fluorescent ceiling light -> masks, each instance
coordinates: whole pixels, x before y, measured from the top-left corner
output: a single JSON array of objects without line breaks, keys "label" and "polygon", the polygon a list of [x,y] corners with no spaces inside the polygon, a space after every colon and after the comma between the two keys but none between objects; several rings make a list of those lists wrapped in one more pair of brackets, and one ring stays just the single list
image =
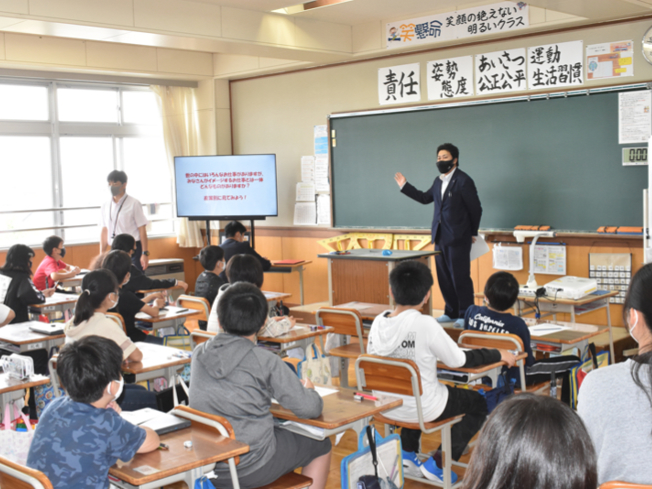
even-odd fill
[{"label": "fluorescent ceiling light", "polygon": [[316,9],[335,5],[352,1],[353,0],[313,0],[307,2],[292,6],[278,9],[271,11],[274,13],[278,13],[282,14],[291,15],[307,11]]}]

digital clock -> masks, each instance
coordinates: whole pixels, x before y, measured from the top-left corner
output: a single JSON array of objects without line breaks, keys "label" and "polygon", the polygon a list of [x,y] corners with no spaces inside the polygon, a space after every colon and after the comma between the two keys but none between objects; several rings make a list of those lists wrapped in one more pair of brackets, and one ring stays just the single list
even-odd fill
[{"label": "digital clock", "polygon": [[623,166],[631,166],[648,165],[648,148],[644,146],[640,147],[627,147],[622,149],[622,162]]}]

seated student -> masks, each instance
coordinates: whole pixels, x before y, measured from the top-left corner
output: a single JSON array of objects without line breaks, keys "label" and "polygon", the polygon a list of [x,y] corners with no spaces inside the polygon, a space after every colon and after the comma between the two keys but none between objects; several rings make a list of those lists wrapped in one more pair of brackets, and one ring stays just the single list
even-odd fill
[{"label": "seated student", "polygon": [[[218,276],[225,269],[224,252],[219,246],[210,245],[202,249],[199,255],[199,260],[204,270],[197,278],[195,286],[195,296],[205,298],[208,302],[209,306],[213,304],[220,288],[225,282]],[[199,328],[206,331],[207,321],[199,321]]]},{"label": "seated student", "polygon": [[112,340],[96,336],[89,336],[63,347],[57,361],[57,371],[67,395],[55,399],[46,407],[36,428],[27,459],[27,465],[31,468],[44,472],[55,489],[73,488],[109,488],[108,470],[119,460],[128,461],[137,453],[144,453],[156,450],[159,445],[159,437],[152,429],[134,426],[120,416],[121,410],[115,401],[119,396],[124,382],[121,376],[122,350]]},{"label": "seated student", "polygon": [[[113,272],[103,269],[89,272],[82,280],[82,292],[76,304],[74,317],[65,326],[66,343],[71,343],[87,336],[96,335],[113,340],[123,350],[123,361],[128,362],[137,362],[142,360],[143,354],[138,348],[127,336],[120,326],[104,315],[111,309],[115,307],[118,302],[119,287]],[[124,411],[132,411],[147,407],[157,409],[156,394],[137,384],[126,384],[123,398],[117,400]]]},{"label": "seated student", "polygon": [[[238,476],[241,489],[255,488],[272,482],[283,475],[303,466],[303,474],[313,479],[312,489],[324,489],[330,465],[331,444],[329,439],[318,441],[294,433],[276,426],[270,411],[272,397],[300,418],[311,418],[320,416],[324,403],[309,381],[302,382],[277,355],[256,346],[256,335],[266,321],[268,307],[264,295],[255,285],[247,283],[235,283],[226,290],[218,304],[220,322],[225,331],[195,348],[191,367],[190,406],[201,411],[225,417],[232,425],[238,440],[250,445],[250,452],[240,456]],[[215,469],[220,487],[232,487],[227,464],[217,463]]]},{"label": "seated student", "polygon": [[597,488],[596,453],[584,425],[578,415],[567,405],[553,398],[525,393],[513,396],[503,402],[492,412],[481,432],[464,477],[462,489],[593,489]]},{"label": "seated student", "polygon": [[9,324],[14,319],[15,315],[14,311],[10,308],[4,304],[0,304],[0,327]]},{"label": "seated student", "polygon": [[[519,285],[514,276],[508,272],[500,271],[490,276],[486,283],[484,291],[486,306],[471,305],[466,311],[464,321],[464,329],[495,333],[510,334],[520,337],[523,342],[524,350],[528,355],[525,366],[531,366],[535,360],[531,347],[530,332],[523,319],[506,311],[514,306],[518,296]],[[508,376],[520,382],[519,369],[515,368],[509,369]]]},{"label": "seated student", "polygon": [[[226,225],[224,230],[226,239],[220,246],[224,252],[224,260],[227,264],[232,256],[239,254],[246,254],[255,256],[261,264],[264,272],[271,268],[271,262],[257,253],[244,238],[246,233],[246,227],[241,223],[237,221],[233,221]],[[225,282],[228,280],[225,271],[220,274],[220,278]]]},{"label": "seated student", "polygon": [[[21,323],[29,320],[29,305],[41,304],[54,293],[54,288],[38,291],[31,279],[31,270],[34,253],[30,247],[20,244],[11,246],[7,253],[5,265],[0,270],[0,284],[7,287],[3,303],[14,312],[14,316],[10,323]],[[21,353],[34,359],[34,373],[48,375],[48,353],[44,348]],[[6,350],[0,349],[0,354],[8,354],[13,353]]]},{"label": "seated student", "polygon": [[[227,264],[226,271],[230,283],[243,282],[254,284],[260,289],[262,286],[264,278],[264,273],[259,261],[253,255],[240,254],[232,257]],[[218,317],[218,302],[223,293],[228,289],[230,284],[226,283],[220,287],[212,306],[207,327],[208,332],[220,332],[220,327]],[[280,316],[278,317],[268,318],[267,324],[273,321],[278,322],[282,322],[282,328],[288,330],[292,328],[296,322],[294,318],[290,316]]]},{"label": "seated student", "polygon": [[[430,269],[423,263],[411,260],[400,262],[389,275],[390,292],[396,304],[395,310],[383,312],[374,319],[369,334],[368,353],[388,357],[413,359],[419,367],[423,389],[422,401],[424,421],[434,422],[461,414],[465,415],[460,422],[452,426],[452,458],[458,461],[470,440],[480,429],[488,413],[484,396],[472,390],[454,388],[437,382],[437,362],[440,361],[451,367],[474,367],[479,365],[504,361],[512,367],[515,362],[515,356],[505,350],[481,349],[462,351],[432,316],[422,314],[420,310],[429,298],[433,280]],[[442,462],[432,457],[422,463],[418,457],[421,431],[402,428],[401,435],[403,454],[403,463],[415,477],[421,473],[431,481],[443,482]],[[403,396],[403,406],[383,413],[386,417],[399,421],[417,423],[418,418],[415,400],[412,396]],[[453,482],[457,478],[453,472]]]},{"label": "seated student", "polygon": [[598,484],[616,480],[642,484],[652,484],[652,393],[652,264],[647,264],[636,273],[631,281],[623,309],[623,317],[630,335],[638,344],[638,354],[626,361],[592,371],[583,379],[578,398],[578,412],[586,425],[598,455]]},{"label": "seated student", "polygon": [[[125,289],[135,293],[141,290],[166,289],[178,286],[183,288],[185,294],[189,286],[186,282],[175,279],[153,279],[147,276],[138,268],[133,263],[130,272],[131,276],[129,282],[123,286]],[[120,250],[129,254],[131,259],[136,252],[136,240],[131,234],[120,234],[114,238],[111,246],[111,250]]]},{"label": "seated student", "polygon": [[47,255],[42,261],[35,272],[33,282],[39,290],[43,290],[54,287],[55,283],[64,279],[73,277],[79,274],[80,270],[79,267],[69,265],[62,261],[66,251],[62,237],[57,236],[49,236],[43,243],[43,250]]},{"label": "seated student", "polygon": [[[123,251],[116,250],[108,253],[105,257],[102,263],[102,268],[109,270],[114,273],[120,287],[119,294],[119,300],[116,307],[110,310],[110,312],[117,312],[122,316],[126,326],[127,334],[132,342],[145,341],[149,336],[135,326],[135,317],[138,312],[143,312],[153,317],[158,317],[160,308],[165,306],[165,301],[161,293],[155,293],[147,296],[142,300],[137,297],[134,293],[125,289],[124,285],[129,282],[130,278],[131,259],[127,253]],[[153,301],[153,305],[148,304]]]}]

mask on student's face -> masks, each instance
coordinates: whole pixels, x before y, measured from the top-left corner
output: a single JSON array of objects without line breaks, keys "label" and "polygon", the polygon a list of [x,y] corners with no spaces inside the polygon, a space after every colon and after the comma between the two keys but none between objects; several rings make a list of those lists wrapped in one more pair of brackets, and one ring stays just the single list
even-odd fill
[{"label": "mask on student's face", "polygon": [[107,389],[107,393],[115,398],[113,400],[117,400],[120,396],[123,390],[124,384],[124,379],[122,376],[118,382],[119,386],[117,391],[114,395],[111,391],[111,386],[113,381],[108,384]]},{"label": "mask on student's face", "polygon": [[444,174],[449,172],[453,167],[453,161],[455,160],[441,160],[436,162],[437,167],[440,172],[440,173]]},{"label": "mask on student's face", "polygon": [[115,309],[117,306],[119,302],[119,295],[116,293],[114,293],[116,299],[113,305],[108,309]]},{"label": "mask on student's face", "polygon": [[633,335],[633,331],[638,324],[639,318],[638,313],[639,312],[633,309],[632,310],[636,316],[636,319],[633,326],[632,324],[629,328],[629,333],[632,338],[638,344],[639,342],[637,338]]},{"label": "mask on student's face", "polygon": [[63,258],[64,258],[66,253],[66,249],[67,248],[63,247],[60,252],[60,257]]},{"label": "mask on student's face", "polygon": [[110,187],[110,191],[113,197],[114,196],[118,196],[121,192],[121,185],[115,186],[111,185]]}]

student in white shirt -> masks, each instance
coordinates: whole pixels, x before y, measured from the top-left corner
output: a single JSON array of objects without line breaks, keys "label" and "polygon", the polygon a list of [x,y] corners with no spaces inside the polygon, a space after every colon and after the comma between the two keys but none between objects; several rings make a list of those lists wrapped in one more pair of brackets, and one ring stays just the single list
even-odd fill
[{"label": "student in white shirt", "polygon": [[136,241],[136,250],[132,258],[132,263],[142,271],[146,270],[149,261],[148,238],[146,228],[148,221],[143,211],[141,203],[133,197],[126,194],[127,176],[123,171],[115,170],[108,174],[107,179],[112,196],[111,200],[102,204],[101,215],[100,254],[106,252],[116,236],[125,233],[132,235]]},{"label": "student in white shirt", "polygon": [[[473,390],[452,387],[439,383],[437,377],[437,362],[440,361],[451,367],[464,367],[471,368],[479,365],[505,361],[510,367],[515,365],[515,356],[506,350],[482,349],[462,351],[433,317],[420,311],[429,298],[433,280],[430,269],[423,263],[410,260],[399,263],[390,274],[390,292],[396,304],[395,310],[387,310],[375,318],[369,333],[368,353],[376,355],[413,360],[419,368],[423,391],[421,398],[424,421],[435,422],[461,414],[465,415],[460,422],[452,426],[452,458],[458,461],[470,440],[480,429],[488,413],[484,397]],[[415,475],[421,473],[430,480],[443,483],[443,473],[440,460],[434,457],[422,462],[418,457],[421,430],[402,428],[401,437],[403,452],[403,464]],[[382,413],[387,417],[399,421],[414,423],[418,422],[415,398],[411,396],[403,396],[403,406]],[[458,478],[453,472],[453,483]]]},{"label": "student in white shirt", "polygon": [[8,324],[15,318],[15,314],[13,310],[7,306],[3,304],[0,304],[0,326],[4,326]]}]

